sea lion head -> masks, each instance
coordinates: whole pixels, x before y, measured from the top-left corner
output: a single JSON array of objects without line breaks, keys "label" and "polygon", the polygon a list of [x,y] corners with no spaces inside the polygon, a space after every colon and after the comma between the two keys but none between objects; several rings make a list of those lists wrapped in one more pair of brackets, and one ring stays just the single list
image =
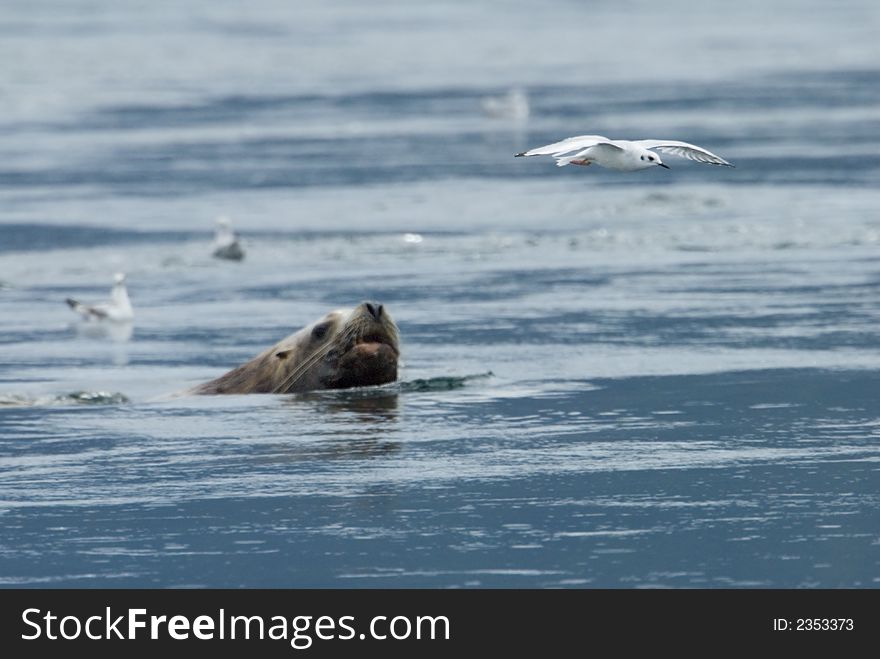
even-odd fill
[{"label": "sea lion head", "polygon": [[273,390],[274,394],[323,389],[336,389],[383,384],[396,380],[399,354],[399,340],[397,327],[383,305],[373,302],[363,302],[352,309],[344,309],[332,311],[319,320],[307,326],[273,348],[272,358],[278,361],[280,372]]},{"label": "sea lion head", "polygon": [[328,389],[336,389],[383,384],[396,380],[399,351],[398,330],[392,318],[382,305],[374,302],[364,302],[351,309],[336,310],[284,339],[247,362],[211,381],[195,387],[190,393],[205,394],[288,393]]}]

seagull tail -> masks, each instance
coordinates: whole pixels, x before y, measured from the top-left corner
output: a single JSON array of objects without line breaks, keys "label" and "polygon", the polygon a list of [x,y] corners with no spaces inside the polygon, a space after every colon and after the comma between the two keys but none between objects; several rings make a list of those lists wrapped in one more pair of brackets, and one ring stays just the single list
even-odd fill
[{"label": "seagull tail", "polygon": [[90,319],[94,317],[100,317],[100,314],[96,313],[92,308],[71,298],[67,298],[66,301],[70,308],[85,319]]}]

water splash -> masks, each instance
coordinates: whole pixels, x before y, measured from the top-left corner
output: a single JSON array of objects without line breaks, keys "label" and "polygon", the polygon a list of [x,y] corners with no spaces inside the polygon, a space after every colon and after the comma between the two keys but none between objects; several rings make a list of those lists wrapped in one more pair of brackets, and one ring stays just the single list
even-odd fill
[{"label": "water splash", "polygon": [[463,376],[445,376],[422,379],[417,379],[400,382],[396,385],[401,393],[443,391],[460,389],[467,386],[474,381],[486,379],[494,375],[490,370],[488,372]]},{"label": "water splash", "polygon": [[76,404],[87,405],[117,405],[131,403],[130,399],[122,393],[116,392],[94,391],[77,391],[69,393],[50,396],[33,397],[14,394],[6,394],[0,395],[0,407],[29,407],[52,406]]}]

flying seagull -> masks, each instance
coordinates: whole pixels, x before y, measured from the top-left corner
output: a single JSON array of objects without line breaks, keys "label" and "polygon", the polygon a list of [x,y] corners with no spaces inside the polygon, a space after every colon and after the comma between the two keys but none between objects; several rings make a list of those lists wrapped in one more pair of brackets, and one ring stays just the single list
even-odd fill
[{"label": "flying seagull", "polygon": [[516,157],[546,155],[554,157],[558,168],[570,164],[586,166],[594,163],[605,168],[621,171],[635,171],[657,166],[669,169],[661,160],[657,152],[666,153],[703,163],[732,167],[731,163],[701,147],[683,141],[650,139],[633,141],[625,140],[613,140],[597,135],[585,135],[568,138],[551,144],[515,154]]}]

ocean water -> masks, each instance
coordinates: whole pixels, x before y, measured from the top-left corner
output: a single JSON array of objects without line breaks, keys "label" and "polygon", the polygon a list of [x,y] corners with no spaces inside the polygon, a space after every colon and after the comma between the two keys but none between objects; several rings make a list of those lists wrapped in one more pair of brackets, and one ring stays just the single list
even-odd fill
[{"label": "ocean water", "polygon": [[[8,587],[262,587],[877,588],[880,583],[880,116],[880,7],[874,2],[619,2],[526,4],[501,2],[152,2],[4,2],[0,14],[0,585]],[[382,387],[281,396],[188,397],[171,395],[219,375],[333,308],[380,300],[397,321],[403,342],[400,381]],[[705,146],[736,164],[732,170],[666,157],[672,168],[626,174],[511,157],[518,151],[580,133],[680,139]],[[135,323],[102,331],[80,324],[63,300],[106,298],[116,270],[127,273]],[[247,253],[241,263],[212,259],[210,241],[219,215],[230,217]],[[488,117],[483,102],[519,87],[530,99],[528,118]]]}]

